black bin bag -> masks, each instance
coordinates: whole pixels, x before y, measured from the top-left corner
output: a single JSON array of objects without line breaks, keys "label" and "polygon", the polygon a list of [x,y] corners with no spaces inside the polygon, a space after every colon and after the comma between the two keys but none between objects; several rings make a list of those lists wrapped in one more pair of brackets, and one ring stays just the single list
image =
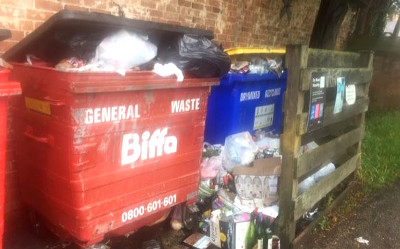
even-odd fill
[{"label": "black bin bag", "polygon": [[162,49],[159,50],[158,61],[163,64],[169,63],[173,63],[184,72],[190,72],[195,77],[201,78],[210,77],[221,77],[229,71],[231,62],[230,57],[223,51],[221,47],[217,45],[212,41],[204,36],[191,34],[186,34],[184,35],[175,37]]}]

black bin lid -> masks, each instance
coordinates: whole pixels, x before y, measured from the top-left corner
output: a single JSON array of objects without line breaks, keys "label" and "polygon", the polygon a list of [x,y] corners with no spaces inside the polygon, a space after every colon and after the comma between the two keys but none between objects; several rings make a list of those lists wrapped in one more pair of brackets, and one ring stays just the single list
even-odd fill
[{"label": "black bin lid", "polygon": [[150,41],[159,47],[165,46],[175,37],[185,34],[195,34],[204,36],[210,39],[213,39],[213,33],[207,30],[190,28],[176,25],[137,20],[100,13],[86,12],[67,10],[62,10],[56,14],[13,47],[8,50],[2,57],[7,61],[12,62],[24,62],[28,54],[34,55],[45,61],[55,63],[63,59],[73,56],[77,56],[87,60],[92,57],[98,44],[107,36],[119,30],[123,29],[148,36]]}]

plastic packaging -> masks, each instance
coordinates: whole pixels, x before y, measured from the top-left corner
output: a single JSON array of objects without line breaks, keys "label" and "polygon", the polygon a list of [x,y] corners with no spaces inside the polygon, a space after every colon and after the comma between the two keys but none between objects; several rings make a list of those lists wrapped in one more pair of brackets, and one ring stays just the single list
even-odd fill
[{"label": "plastic packaging", "polygon": [[278,137],[275,138],[271,137],[264,137],[259,140],[255,142],[257,146],[261,149],[266,149],[279,150],[280,146],[280,138]]},{"label": "plastic packaging", "polygon": [[224,150],[224,146],[221,144],[213,144],[213,145],[207,142],[204,142],[203,145],[203,157],[209,157],[221,155],[222,151]]},{"label": "plastic packaging", "polygon": [[302,146],[301,145],[300,151],[300,155],[301,155],[318,147],[318,144],[316,142],[312,141],[313,142],[310,142]]},{"label": "plastic packaging", "polygon": [[310,188],[316,183],[313,176],[312,175],[306,178],[298,184],[298,193],[299,195],[303,193]]},{"label": "plastic packaging", "polygon": [[175,64],[171,63],[165,64],[155,63],[153,71],[154,72],[159,75],[163,77],[167,77],[173,75],[174,75],[177,77],[177,81],[179,82],[183,81],[184,77],[182,72]]},{"label": "plastic packaging", "polygon": [[154,58],[157,54],[157,47],[146,39],[147,37],[122,30],[105,38],[96,48],[96,55],[91,62],[108,71],[111,70],[124,74],[126,70],[148,62]]},{"label": "plastic packaging", "polygon": [[315,182],[318,182],[336,170],[335,165],[333,163],[329,163],[321,168],[315,173],[313,175]]},{"label": "plastic packaging", "polygon": [[172,228],[176,231],[178,231],[182,229],[183,227],[183,223],[182,218],[183,210],[182,205],[178,205],[174,207],[172,212],[170,224],[171,224],[171,228]]},{"label": "plastic packaging", "polygon": [[222,153],[222,163],[224,167],[228,172],[232,171],[234,167],[239,166],[243,166],[248,165],[254,161],[255,155],[258,151],[258,147],[254,142],[249,132],[243,132],[235,134],[226,137],[225,142],[224,149]]},{"label": "plastic packaging", "polygon": [[222,157],[220,156],[215,156],[208,158],[204,158],[201,164],[201,169],[200,171],[202,180],[215,178],[218,174],[222,167]]},{"label": "plastic packaging", "polygon": [[202,78],[207,77],[221,77],[229,71],[231,62],[230,57],[218,46],[213,42],[204,36],[189,34],[185,34],[177,39],[160,52],[158,59],[162,64],[173,63],[184,72],[190,72],[196,77]]}]

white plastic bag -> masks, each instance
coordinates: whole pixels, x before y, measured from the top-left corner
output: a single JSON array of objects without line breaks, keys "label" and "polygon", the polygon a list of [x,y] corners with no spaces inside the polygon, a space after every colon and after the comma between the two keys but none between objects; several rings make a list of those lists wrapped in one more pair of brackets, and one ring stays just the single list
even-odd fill
[{"label": "white plastic bag", "polygon": [[100,43],[96,49],[96,54],[94,60],[91,62],[108,71],[116,71],[124,75],[126,70],[150,61],[157,55],[157,47],[146,39],[148,37],[143,36],[123,30],[107,37]]},{"label": "white plastic bag", "polygon": [[315,173],[313,175],[315,182],[318,182],[335,171],[335,165],[333,163],[329,163],[321,168]]},{"label": "white plastic bag", "polygon": [[312,175],[308,177],[302,181],[298,184],[298,193],[299,195],[305,192],[310,188],[315,185],[316,182],[315,181],[313,176]]},{"label": "white plastic bag", "polygon": [[225,142],[224,149],[222,153],[222,163],[225,169],[230,172],[232,171],[234,167],[239,166],[243,166],[248,165],[254,161],[255,155],[258,151],[258,147],[254,142],[251,135],[247,132],[244,132],[235,134],[226,137]]}]

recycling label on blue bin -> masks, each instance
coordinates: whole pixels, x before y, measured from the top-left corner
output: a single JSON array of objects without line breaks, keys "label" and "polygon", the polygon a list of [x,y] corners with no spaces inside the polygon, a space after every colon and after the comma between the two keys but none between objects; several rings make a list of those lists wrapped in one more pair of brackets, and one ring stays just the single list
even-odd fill
[{"label": "recycling label on blue bin", "polygon": [[255,108],[255,113],[253,129],[254,130],[260,129],[271,126],[273,124],[274,112],[274,104],[270,104],[270,105],[259,106]]}]

